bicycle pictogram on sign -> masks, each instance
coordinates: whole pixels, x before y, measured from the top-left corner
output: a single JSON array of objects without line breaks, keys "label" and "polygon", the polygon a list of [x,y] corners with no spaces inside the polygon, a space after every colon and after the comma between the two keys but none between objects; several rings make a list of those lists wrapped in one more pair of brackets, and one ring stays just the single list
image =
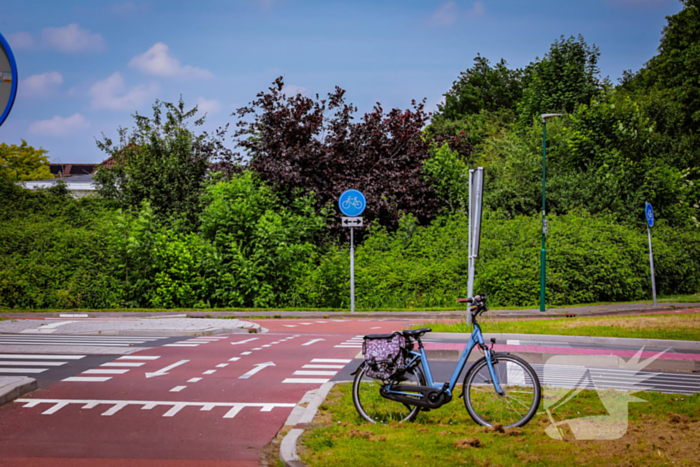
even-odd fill
[{"label": "bicycle pictogram on sign", "polygon": [[342,193],[338,201],[341,212],[348,217],[356,217],[360,215],[364,212],[366,205],[366,200],[363,194],[359,190],[351,189]]}]

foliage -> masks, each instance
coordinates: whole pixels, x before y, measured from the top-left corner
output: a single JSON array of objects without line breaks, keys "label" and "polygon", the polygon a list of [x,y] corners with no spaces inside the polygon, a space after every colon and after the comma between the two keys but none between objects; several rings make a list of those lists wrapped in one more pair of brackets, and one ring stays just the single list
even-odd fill
[{"label": "foliage", "polygon": [[[435,191],[424,181],[422,162],[430,157],[431,140],[422,136],[421,131],[430,116],[424,110],[424,104],[412,102],[413,110],[392,109],[386,116],[379,103],[356,124],[351,121],[356,108],[344,101],[345,91],[337,87],[325,100],[313,99],[300,95],[287,98],[283,92],[284,82],[280,76],[267,93],[262,91],[250,105],[236,111],[239,118],[237,135],[239,145],[247,151],[250,158],[250,167],[279,192],[289,198],[297,187],[307,194],[314,191],[319,207],[335,202],[345,189],[360,188],[367,198],[367,209],[363,215],[371,222],[378,222],[392,229],[396,228],[401,212],[412,212],[423,224],[436,216],[439,206]],[[439,139],[438,144],[448,140],[459,153],[468,154],[471,149],[457,137]]]},{"label": "foliage", "polygon": [[531,63],[524,71],[523,86],[523,95],[517,106],[522,124],[530,125],[533,116],[548,113],[561,112],[572,113],[581,104],[589,104],[605,85],[607,80],[601,80],[599,76],[598,59],[601,54],[595,45],[589,46],[580,34],[578,39],[562,37],[553,43],[548,53],[541,59]]},{"label": "foliage", "polygon": [[444,104],[438,104],[437,119],[456,120],[466,115],[477,114],[482,110],[491,111],[497,111],[507,109],[514,111],[523,94],[522,83],[523,71],[519,69],[512,70],[508,69],[506,61],[502,58],[493,68],[485,57],[478,55],[474,60],[474,66],[461,73],[458,80],[454,82],[451,89],[444,95],[445,99]]},{"label": "foliage", "polygon": [[54,178],[50,171],[48,158],[45,154],[49,152],[42,148],[36,149],[28,144],[25,140],[23,140],[20,146],[3,143],[0,144],[0,167],[0,171],[7,172],[12,179],[22,181],[45,180]]},{"label": "foliage", "polygon": [[428,180],[428,182],[433,188],[441,201],[446,212],[466,212],[468,207],[468,172],[466,166],[456,151],[452,151],[446,143],[440,147],[432,150],[432,156],[423,162],[423,171]]},{"label": "foliage", "polygon": [[[184,221],[186,230],[194,227],[201,208],[199,198],[203,191],[209,166],[215,162],[231,162],[230,153],[221,145],[222,132],[213,137],[205,133],[198,134],[188,126],[187,120],[193,117],[197,111],[197,107],[187,111],[181,98],[178,104],[157,101],[153,106],[153,119],[134,113],[136,126],[130,135],[125,128],[119,128],[120,142],[117,146],[107,136],[96,144],[113,159],[114,165],[100,168],[95,177],[99,194],[107,199],[114,200],[121,209],[138,209],[144,200],[149,202],[155,214],[162,220],[174,216]],[[195,127],[203,125],[204,117],[193,122]]]},{"label": "foliage", "polygon": [[[420,227],[410,215],[403,218],[396,233],[374,227],[370,236],[355,250],[357,308],[417,308],[453,306],[457,298],[466,296],[467,278],[467,216],[457,215],[450,218],[443,218],[426,227]],[[618,224],[612,216],[592,216],[584,212],[573,212],[566,215],[550,217],[547,245],[547,303],[551,305],[637,300],[650,298],[650,290],[646,233]],[[519,216],[511,219],[487,211],[482,228],[481,250],[477,263],[475,292],[488,292],[492,306],[535,306],[539,299],[540,218]],[[690,231],[679,237],[674,229],[662,222],[654,228],[654,246],[657,287],[661,294],[688,293],[700,288],[700,234]],[[347,249],[339,247],[322,258],[318,267],[300,285],[300,294],[309,306],[347,307],[349,303],[349,257]]]}]

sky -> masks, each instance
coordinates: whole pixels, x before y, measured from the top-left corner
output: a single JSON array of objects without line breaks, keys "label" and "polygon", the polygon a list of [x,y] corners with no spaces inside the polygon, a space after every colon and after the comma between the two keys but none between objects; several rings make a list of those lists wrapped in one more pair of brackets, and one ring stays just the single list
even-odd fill
[{"label": "sky", "polygon": [[62,0],[26,0],[4,3],[0,15],[0,33],[8,40],[16,59],[20,81],[14,108],[0,129],[0,143],[19,144],[23,138],[32,146],[45,148],[52,163],[98,163],[107,157],[94,143],[104,135],[116,140],[118,127],[134,127],[133,113],[150,116],[154,100],[176,102],[181,94],[188,109],[198,104],[201,114],[207,113],[206,131],[236,121],[231,112],[253,100],[258,92],[266,90],[277,76],[284,76],[287,93],[325,96],[337,86],[347,90],[346,97],[363,115],[379,101],[385,110],[409,107],[412,99],[426,99],[428,109],[433,111],[461,72],[472,66],[477,53],[494,62],[504,58],[512,68],[520,68],[545,55],[557,38],[582,35],[587,43],[599,46],[601,74],[616,83],[625,69],[637,70],[656,53],[666,17],[683,9],[679,0],[568,0],[392,1],[228,0],[119,2]]}]

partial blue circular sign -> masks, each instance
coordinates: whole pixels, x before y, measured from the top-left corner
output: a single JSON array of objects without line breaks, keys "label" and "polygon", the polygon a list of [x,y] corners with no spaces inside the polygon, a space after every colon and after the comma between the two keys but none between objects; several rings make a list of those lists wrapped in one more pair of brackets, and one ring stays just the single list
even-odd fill
[{"label": "partial blue circular sign", "polygon": [[8,43],[0,33],[0,127],[4,122],[12,108],[16,97],[18,80],[16,61]]},{"label": "partial blue circular sign", "polygon": [[653,227],[654,221],[654,212],[651,204],[650,203],[646,203],[645,208],[645,214],[647,222],[649,227]]},{"label": "partial blue circular sign", "polygon": [[366,207],[366,200],[363,194],[359,190],[351,189],[342,193],[338,202],[341,212],[348,217],[356,217],[361,215],[364,211]]}]

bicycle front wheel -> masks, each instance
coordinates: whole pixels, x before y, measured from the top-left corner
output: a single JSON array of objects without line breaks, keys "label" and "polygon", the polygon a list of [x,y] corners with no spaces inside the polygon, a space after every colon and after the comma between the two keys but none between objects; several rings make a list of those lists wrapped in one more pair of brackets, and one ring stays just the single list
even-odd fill
[{"label": "bicycle front wheel", "polygon": [[499,424],[506,428],[523,426],[534,416],[539,406],[541,395],[541,386],[537,375],[530,365],[518,357],[505,354],[495,354],[492,359],[493,367],[503,394],[498,394],[495,389],[485,356],[477,361],[465,376],[463,396],[466,408],[472,418],[478,423],[485,426],[491,426]]},{"label": "bicycle front wheel", "polygon": [[[399,422],[412,421],[420,411],[420,407],[405,404],[382,397],[379,391],[381,387],[385,385],[383,381],[374,379],[366,375],[368,368],[364,363],[355,376],[352,391],[354,405],[358,413],[363,419],[372,423],[379,423],[384,424],[394,421]],[[426,384],[424,376],[419,367],[404,372],[400,382],[401,386],[414,385],[424,386]]]}]

